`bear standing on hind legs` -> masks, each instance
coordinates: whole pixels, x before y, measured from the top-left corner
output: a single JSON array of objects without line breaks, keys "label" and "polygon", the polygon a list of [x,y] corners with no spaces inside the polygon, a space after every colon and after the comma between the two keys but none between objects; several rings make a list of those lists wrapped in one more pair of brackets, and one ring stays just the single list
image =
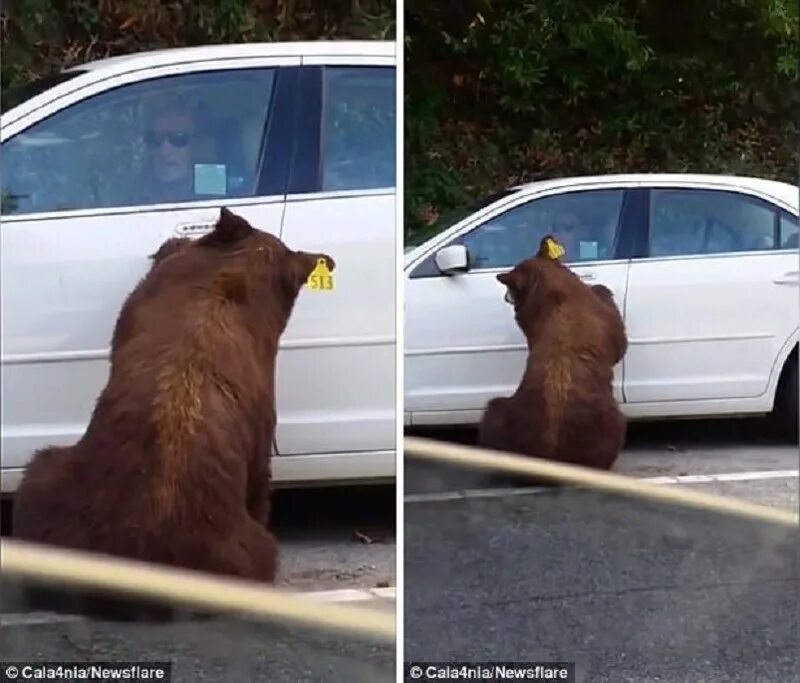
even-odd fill
[{"label": "bear standing on hind legs", "polygon": [[479,445],[486,448],[606,470],[611,469],[624,443],[626,422],[613,396],[613,368],[622,358],[627,348],[627,339],[622,318],[609,289],[599,285],[590,288],[575,274],[550,254],[553,237],[545,236],[538,253],[497,278],[507,289],[506,300],[514,306],[515,319],[526,337],[529,351],[525,371],[518,389],[511,397],[495,398],[487,404],[480,427]]},{"label": "bear standing on hind legs", "polygon": [[278,345],[300,291],[320,260],[332,271],[336,267],[330,256],[290,250],[275,236],[255,229],[242,218],[223,208],[215,230],[196,241],[169,240],[155,253],[150,270],[124,302],[113,334],[110,373],[83,437],[73,446],[41,449],[30,461],[15,498],[13,535],[23,540],[266,582],[275,581],[277,555],[276,540],[268,530],[271,447],[276,423],[275,368]]}]

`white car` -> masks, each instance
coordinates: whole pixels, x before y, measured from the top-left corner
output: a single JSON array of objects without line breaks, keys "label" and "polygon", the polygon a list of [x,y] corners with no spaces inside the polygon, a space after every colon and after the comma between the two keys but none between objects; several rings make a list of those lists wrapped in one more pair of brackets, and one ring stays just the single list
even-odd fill
[{"label": "white car", "polygon": [[588,283],[610,287],[623,314],[629,338],[628,353],[615,369],[614,391],[624,413],[631,419],[649,419],[776,414],[791,435],[798,422],[798,329],[799,317],[798,187],[768,180],[710,175],[644,174],[569,178],[536,182],[504,191],[476,203],[463,218],[433,226],[434,236],[410,244],[405,256],[405,425],[476,424],[490,398],[513,393],[522,375],[527,349],[496,275],[534,254],[544,233],[554,232],[568,248],[564,261]]},{"label": "white car", "polygon": [[274,473],[278,484],[393,480],[395,471],[396,56],[394,42],[322,42],[224,45],[156,51],[106,59],[80,66],[4,96],[2,120],[2,493],[12,494],[35,448],[75,443],[83,434],[96,399],[107,380],[110,336],[122,302],[148,268],[148,256],[169,237],[201,235],[211,229],[223,204],[294,248],[330,253],[337,263],[334,291],[302,291],[279,350],[276,384],[278,416]]}]

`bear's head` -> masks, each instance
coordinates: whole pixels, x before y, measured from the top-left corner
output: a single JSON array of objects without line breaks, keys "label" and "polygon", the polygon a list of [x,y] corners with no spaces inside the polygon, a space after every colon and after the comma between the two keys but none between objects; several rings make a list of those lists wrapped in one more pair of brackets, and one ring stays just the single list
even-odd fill
[{"label": "bear's head", "polygon": [[546,235],[542,240],[536,255],[521,262],[511,270],[496,277],[506,288],[505,300],[514,306],[516,322],[530,342],[545,320],[556,310],[562,310],[566,317],[568,334],[573,341],[579,338],[584,346],[616,363],[621,359],[627,348],[627,340],[622,316],[615,303],[612,291],[603,285],[588,286],[576,273],[558,261],[564,251],[551,235]]},{"label": "bear's head", "polygon": [[270,319],[266,322],[279,335],[286,326],[300,291],[318,265],[323,264],[331,274],[335,269],[335,262],[329,254],[296,251],[289,248],[276,236],[255,228],[243,218],[222,207],[220,217],[213,231],[199,239],[192,247],[220,264],[215,273],[214,283],[218,293],[254,311],[259,311]]},{"label": "bear's head", "polygon": [[[275,235],[254,228],[248,221],[223,207],[213,230],[196,240],[183,238],[167,240],[151,257],[153,262],[146,286],[149,297],[168,290],[175,292],[174,297],[191,295],[194,301],[205,298],[241,308],[241,318],[257,338],[275,340],[285,329],[300,291],[318,265],[322,262],[332,274],[335,268],[335,261],[327,254],[291,250]],[[177,294],[176,287],[187,294]]]},{"label": "bear's head", "polygon": [[536,255],[519,263],[511,270],[497,275],[497,280],[506,287],[505,300],[514,307],[516,320],[523,332],[528,336],[531,329],[544,317],[566,300],[571,290],[583,284],[580,279],[558,260],[564,251],[551,235],[546,235],[541,240],[539,249]]}]

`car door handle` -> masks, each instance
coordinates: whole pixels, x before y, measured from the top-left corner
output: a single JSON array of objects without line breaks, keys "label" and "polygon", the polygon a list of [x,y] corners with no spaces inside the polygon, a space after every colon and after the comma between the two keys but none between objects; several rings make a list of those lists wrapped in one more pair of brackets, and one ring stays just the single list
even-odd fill
[{"label": "car door handle", "polygon": [[580,278],[585,281],[592,281],[596,279],[596,275],[593,273],[583,273],[585,274],[580,274]]},{"label": "car door handle", "polygon": [[178,236],[189,237],[206,234],[212,231],[217,223],[212,222],[207,223],[187,223],[176,226],[175,231]]},{"label": "car door handle", "polygon": [[797,286],[799,282],[800,271],[789,271],[791,272],[784,273],[784,275],[774,279],[773,281],[775,284],[784,285]]}]

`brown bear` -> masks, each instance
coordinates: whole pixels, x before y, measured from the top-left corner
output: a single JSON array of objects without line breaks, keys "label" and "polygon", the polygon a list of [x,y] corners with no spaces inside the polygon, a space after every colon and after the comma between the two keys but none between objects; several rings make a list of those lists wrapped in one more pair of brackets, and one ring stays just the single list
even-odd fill
[{"label": "brown bear", "polygon": [[133,330],[134,313],[143,290],[144,281],[156,266],[169,256],[194,243],[190,238],[169,238],[154,253],[149,256],[151,263],[150,271],[125,300],[116,321],[110,346],[110,362],[113,366],[119,349],[123,346],[123,342],[129,337]]},{"label": "brown bear", "polygon": [[[320,260],[333,272],[336,264],[329,255],[289,250],[277,237],[254,228],[242,218],[223,208],[214,230],[198,240],[169,240],[153,255],[150,270],[122,305],[112,342],[110,374],[82,438],[74,446],[45,448],[33,455],[15,496],[12,534],[19,539],[266,582],[276,578],[276,541],[268,529],[271,449],[276,425],[275,368],[279,340],[290,318],[298,294]],[[79,611],[103,618],[139,618],[113,613],[93,595],[94,607],[83,603]]]},{"label": "brown bear", "polygon": [[620,311],[615,302],[612,291],[604,285],[598,284],[591,286],[591,289],[609,308],[614,321],[609,323],[611,332],[610,337],[612,343],[610,347],[612,351],[613,364],[615,365],[622,360],[627,350],[628,343],[625,325]]},{"label": "brown bear", "polygon": [[576,274],[548,254],[548,246],[553,238],[548,235],[543,239],[538,253],[497,278],[507,289],[506,300],[514,306],[515,318],[526,338],[529,351],[525,371],[518,389],[511,397],[495,398],[488,402],[480,426],[478,442],[481,447],[606,470],[612,467],[625,440],[626,422],[612,394],[613,368],[622,358],[627,348],[627,338],[622,318],[610,291],[602,285],[588,286]]}]

